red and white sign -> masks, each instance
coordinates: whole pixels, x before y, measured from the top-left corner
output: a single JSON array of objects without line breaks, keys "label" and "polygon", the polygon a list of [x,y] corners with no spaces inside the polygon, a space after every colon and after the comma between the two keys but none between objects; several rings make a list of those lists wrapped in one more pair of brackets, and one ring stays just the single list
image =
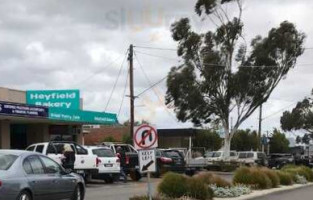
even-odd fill
[{"label": "red and white sign", "polygon": [[139,150],[142,149],[148,149],[157,148],[158,146],[158,136],[156,128],[152,126],[145,124],[135,128],[134,133],[134,138],[133,136],[134,143],[134,147]]}]

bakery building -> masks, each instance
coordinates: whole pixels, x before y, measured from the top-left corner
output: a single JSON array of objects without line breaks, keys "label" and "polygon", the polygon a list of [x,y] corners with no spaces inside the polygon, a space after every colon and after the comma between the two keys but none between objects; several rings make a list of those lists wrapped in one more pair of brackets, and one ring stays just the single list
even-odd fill
[{"label": "bakery building", "polygon": [[24,149],[29,145],[35,143],[62,140],[74,141],[81,144],[84,144],[84,135],[82,131],[82,126],[87,124],[113,125],[118,123],[116,114],[112,113],[89,111],[83,110],[83,99],[80,98],[80,90],[34,90],[24,91],[0,87],[0,149]]}]

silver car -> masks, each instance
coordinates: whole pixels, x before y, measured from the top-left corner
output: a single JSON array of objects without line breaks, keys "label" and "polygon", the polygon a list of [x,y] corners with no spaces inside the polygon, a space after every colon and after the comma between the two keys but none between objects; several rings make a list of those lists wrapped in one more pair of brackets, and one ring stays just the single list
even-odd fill
[{"label": "silver car", "polygon": [[76,174],[67,172],[57,163],[44,155],[26,151],[8,150],[0,150],[0,200],[62,200],[66,199],[73,200],[84,200],[85,186],[83,178]]}]

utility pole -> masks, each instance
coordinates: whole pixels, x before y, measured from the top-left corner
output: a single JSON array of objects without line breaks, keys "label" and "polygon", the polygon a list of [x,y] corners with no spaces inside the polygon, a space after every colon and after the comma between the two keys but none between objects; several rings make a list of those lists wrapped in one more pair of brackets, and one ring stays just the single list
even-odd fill
[{"label": "utility pole", "polygon": [[133,50],[133,45],[131,44],[129,48],[129,54],[128,58],[129,62],[129,72],[130,90],[130,134],[131,138],[133,138],[134,130],[134,98],[135,100],[134,93],[134,88],[133,71],[133,55],[134,57]]},{"label": "utility pole", "polygon": [[259,114],[259,125],[258,136],[259,142],[258,146],[258,150],[261,150],[261,146],[262,146],[261,142],[261,138],[262,126],[262,104],[260,105]]}]

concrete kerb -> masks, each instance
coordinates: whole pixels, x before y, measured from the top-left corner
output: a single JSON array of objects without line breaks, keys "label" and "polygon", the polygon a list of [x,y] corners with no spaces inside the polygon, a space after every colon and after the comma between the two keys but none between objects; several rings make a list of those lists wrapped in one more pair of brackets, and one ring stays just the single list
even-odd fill
[{"label": "concrete kerb", "polygon": [[[297,184],[290,186],[281,186],[280,188],[276,188],[265,190],[253,190],[251,194],[245,195],[239,197],[233,198],[228,198],[226,199],[237,200],[250,200],[255,199],[259,197],[261,197],[272,194],[277,194],[282,193],[286,191],[290,191],[295,190],[301,188],[303,188],[313,186],[313,183],[309,183],[304,185]],[[227,198],[214,198],[214,200],[224,200]]]}]

